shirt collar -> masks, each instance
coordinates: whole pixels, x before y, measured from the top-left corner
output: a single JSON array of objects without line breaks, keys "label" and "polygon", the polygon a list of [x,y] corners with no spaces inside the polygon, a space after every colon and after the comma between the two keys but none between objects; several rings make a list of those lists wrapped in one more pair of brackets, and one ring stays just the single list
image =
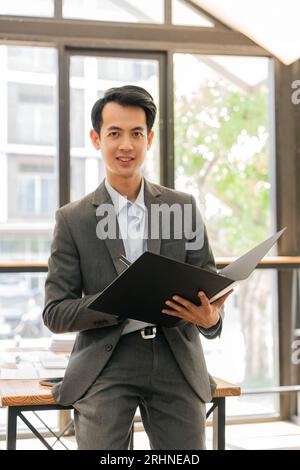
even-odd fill
[{"label": "shirt collar", "polygon": [[136,199],[134,203],[131,203],[127,198],[122,195],[114,188],[111,185],[108,181],[106,177],[105,179],[105,186],[112,200],[117,215],[121,212],[124,207],[129,205],[129,207],[135,207],[137,206],[142,209],[145,210],[144,196],[144,178],[142,178],[142,181],[140,190]]}]

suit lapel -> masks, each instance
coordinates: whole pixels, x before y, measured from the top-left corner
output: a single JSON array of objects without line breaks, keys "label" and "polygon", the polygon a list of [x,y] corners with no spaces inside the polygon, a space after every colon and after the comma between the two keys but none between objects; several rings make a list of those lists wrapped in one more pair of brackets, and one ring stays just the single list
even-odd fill
[{"label": "suit lapel", "polygon": [[[156,254],[160,254],[161,242],[161,227],[159,223],[159,219],[151,217],[151,206],[159,205],[163,202],[160,197],[161,193],[159,189],[154,185],[149,182],[145,178],[145,189],[144,193],[145,205],[147,209],[148,220],[148,224],[147,231],[148,232],[147,247],[148,251],[152,252]],[[151,234],[158,235],[158,237],[151,237]]]},{"label": "suit lapel", "polygon": [[[144,194],[145,205],[147,209],[147,219],[148,229],[147,250],[156,254],[160,254],[161,242],[161,227],[157,225],[155,220],[151,221],[151,205],[159,205],[163,202],[159,197],[161,193],[157,186],[152,184],[145,179]],[[119,276],[126,268],[123,262],[119,259],[121,255],[126,256],[123,242],[119,235],[120,231],[117,216],[115,221],[117,230],[117,238],[106,238],[100,224],[97,229],[101,232],[102,238],[99,242],[103,240],[109,252],[116,271]],[[94,193],[92,203],[96,208],[97,207],[102,204],[109,204],[113,205],[111,198],[105,186],[104,179]],[[95,214],[96,220],[96,226],[102,219],[102,217]],[[156,237],[151,238],[151,233],[158,234],[158,238]]]},{"label": "suit lapel", "polygon": [[[122,273],[126,268],[123,262],[119,259],[121,255],[126,256],[123,242],[119,235],[120,232],[117,217],[115,216],[116,220],[115,220],[117,231],[116,229],[117,238],[106,238],[104,232],[101,228],[101,224],[98,225],[98,230],[101,232],[102,238],[99,242],[105,241],[104,242],[110,255],[115,268],[118,275]],[[103,179],[103,181],[94,193],[93,200],[92,202],[94,206],[98,206],[102,204],[111,204],[113,207],[113,203],[109,194],[106,188]],[[102,217],[95,214],[97,225],[102,219]]]}]

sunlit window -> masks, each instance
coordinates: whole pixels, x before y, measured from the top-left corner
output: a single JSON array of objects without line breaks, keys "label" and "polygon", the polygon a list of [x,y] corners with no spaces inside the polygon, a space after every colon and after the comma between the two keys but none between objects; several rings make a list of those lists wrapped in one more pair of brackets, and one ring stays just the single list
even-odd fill
[{"label": "sunlit window", "polygon": [[63,0],[63,17],[68,18],[87,19],[94,20],[135,23],[163,23],[164,19],[164,0],[151,0],[151,8],[148,0],[127,0],[124,2],[117,0]]},{"label": "sunlit window", "polygon": [[172,0],[172,23],[176,25],[196,26],[201,27],[213,27],[214,25],[211,20],[210,20],[204,15],[197,10],[197,7],[187,3],[183,0]]},{"label": "sunlit window", "polygon": [[[254,57],[202,56],[187,54],[176,54],[174,59],[175,77],[175,185],[177,189],[189,192],[195,196],[207,226],[210,240],[215,256],[239,256],[267,237],[274,226],[271,207],[272,181],[270,176],[273,156],[271,152],[272,140],[270,89],[271,64],[269,59]],[[226,315],[221,339],[214,342],[204,341],[206,355],[210,372],[249,388],[269,386],[278,384],[277,313],[277,275],[271,270],[256,270],[245,284],[241,285],[226,302]],[[265,396],[262,402],[258,397],[234,399],[231,404],[231,414],[276,412],[278,403],[274,397]]]},{"label": "sunlit window", "polygon": [[[71,163],[71,199],[75,200],[96,189],[105,176],[105,170],[100,151],[95,150],[90,140],[89,133],[91,126],[90,114],[94,102],[103,95],[106,90],[114,86],[121,86],[129,84],[135,84],[143,87],[151,93],[158,107],[159,104],[159,91],[158,60],[112,57],[99,57],[71,56],[70,83],[71,94],[70,111]],[[149,151],[143,170],[145,176],[154,182],[159,182],[159,164],[160,160],[159,151],[159,114],[154,125],[155,138],[152,147]]]},{"label": "sunlit window", "polygon": [[54,15],[54,0],[1,0],[0,5],[0,15],[10,15],[31,16],[50,17]]},{"label": "sunlit window", "polygon": [[57,50],[52,48],[21,46],[2,46],[0,48],[0,83],[2,103],[0,110],[0,120],[2,124],[0,132],[0,168],[1,172],[0,199],[0,261],[47,261],[55,211],[58,206],[57,126]]}]

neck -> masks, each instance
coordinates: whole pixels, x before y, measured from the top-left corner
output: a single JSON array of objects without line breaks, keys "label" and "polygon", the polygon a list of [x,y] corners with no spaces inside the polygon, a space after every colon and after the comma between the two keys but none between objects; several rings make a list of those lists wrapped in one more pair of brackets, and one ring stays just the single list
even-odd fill
[{"label": "neck", "polygon": [[127,197],[128,200],[133,203],[136,199],[139,193],[141,187],[142,179],[142,175],[140,174],[134,175],[128,178],[121,178],[111,174],[107,173],[106,177],[111,186],[122,195]]}]

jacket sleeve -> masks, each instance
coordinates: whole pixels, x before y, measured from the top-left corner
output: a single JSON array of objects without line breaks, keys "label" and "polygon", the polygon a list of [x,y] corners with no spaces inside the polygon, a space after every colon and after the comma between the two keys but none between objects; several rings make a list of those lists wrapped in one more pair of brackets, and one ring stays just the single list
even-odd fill
[{"label": "jacket sleeve", "polygon": [[[209,242],[206,228],[199,209],[198,208],[194,197],[191,195],[191,202],[193,209],[193,216],[195,213],[194,222],[194,236],[190,241],[191,243],[187,251],[186,262],[193,265],[212,271],[217,271],[214,257]],[[221,308],[220,314],[221,316],[219,322],[211,328],[203,328],[198,325],[196,325],[199,331],[208,339],[213,339],[221,335],[224,316],[224,307]]]},{"label": "jacket sleeve", "polygon": [[56,224],[54,230],[53,241],[51,247],[51,253],[48,262],[48,273],[45,284],[45,304],[43,312],[43,320],[45,325],[54,333],[60,333],[73,332],[115,325],[119,323],[117,317],[90,309],[89,310],[88,305],[98,294],[82,296],[82,283],[79,254],[71,233],[67,222],[60,208],[56,213]]}]

